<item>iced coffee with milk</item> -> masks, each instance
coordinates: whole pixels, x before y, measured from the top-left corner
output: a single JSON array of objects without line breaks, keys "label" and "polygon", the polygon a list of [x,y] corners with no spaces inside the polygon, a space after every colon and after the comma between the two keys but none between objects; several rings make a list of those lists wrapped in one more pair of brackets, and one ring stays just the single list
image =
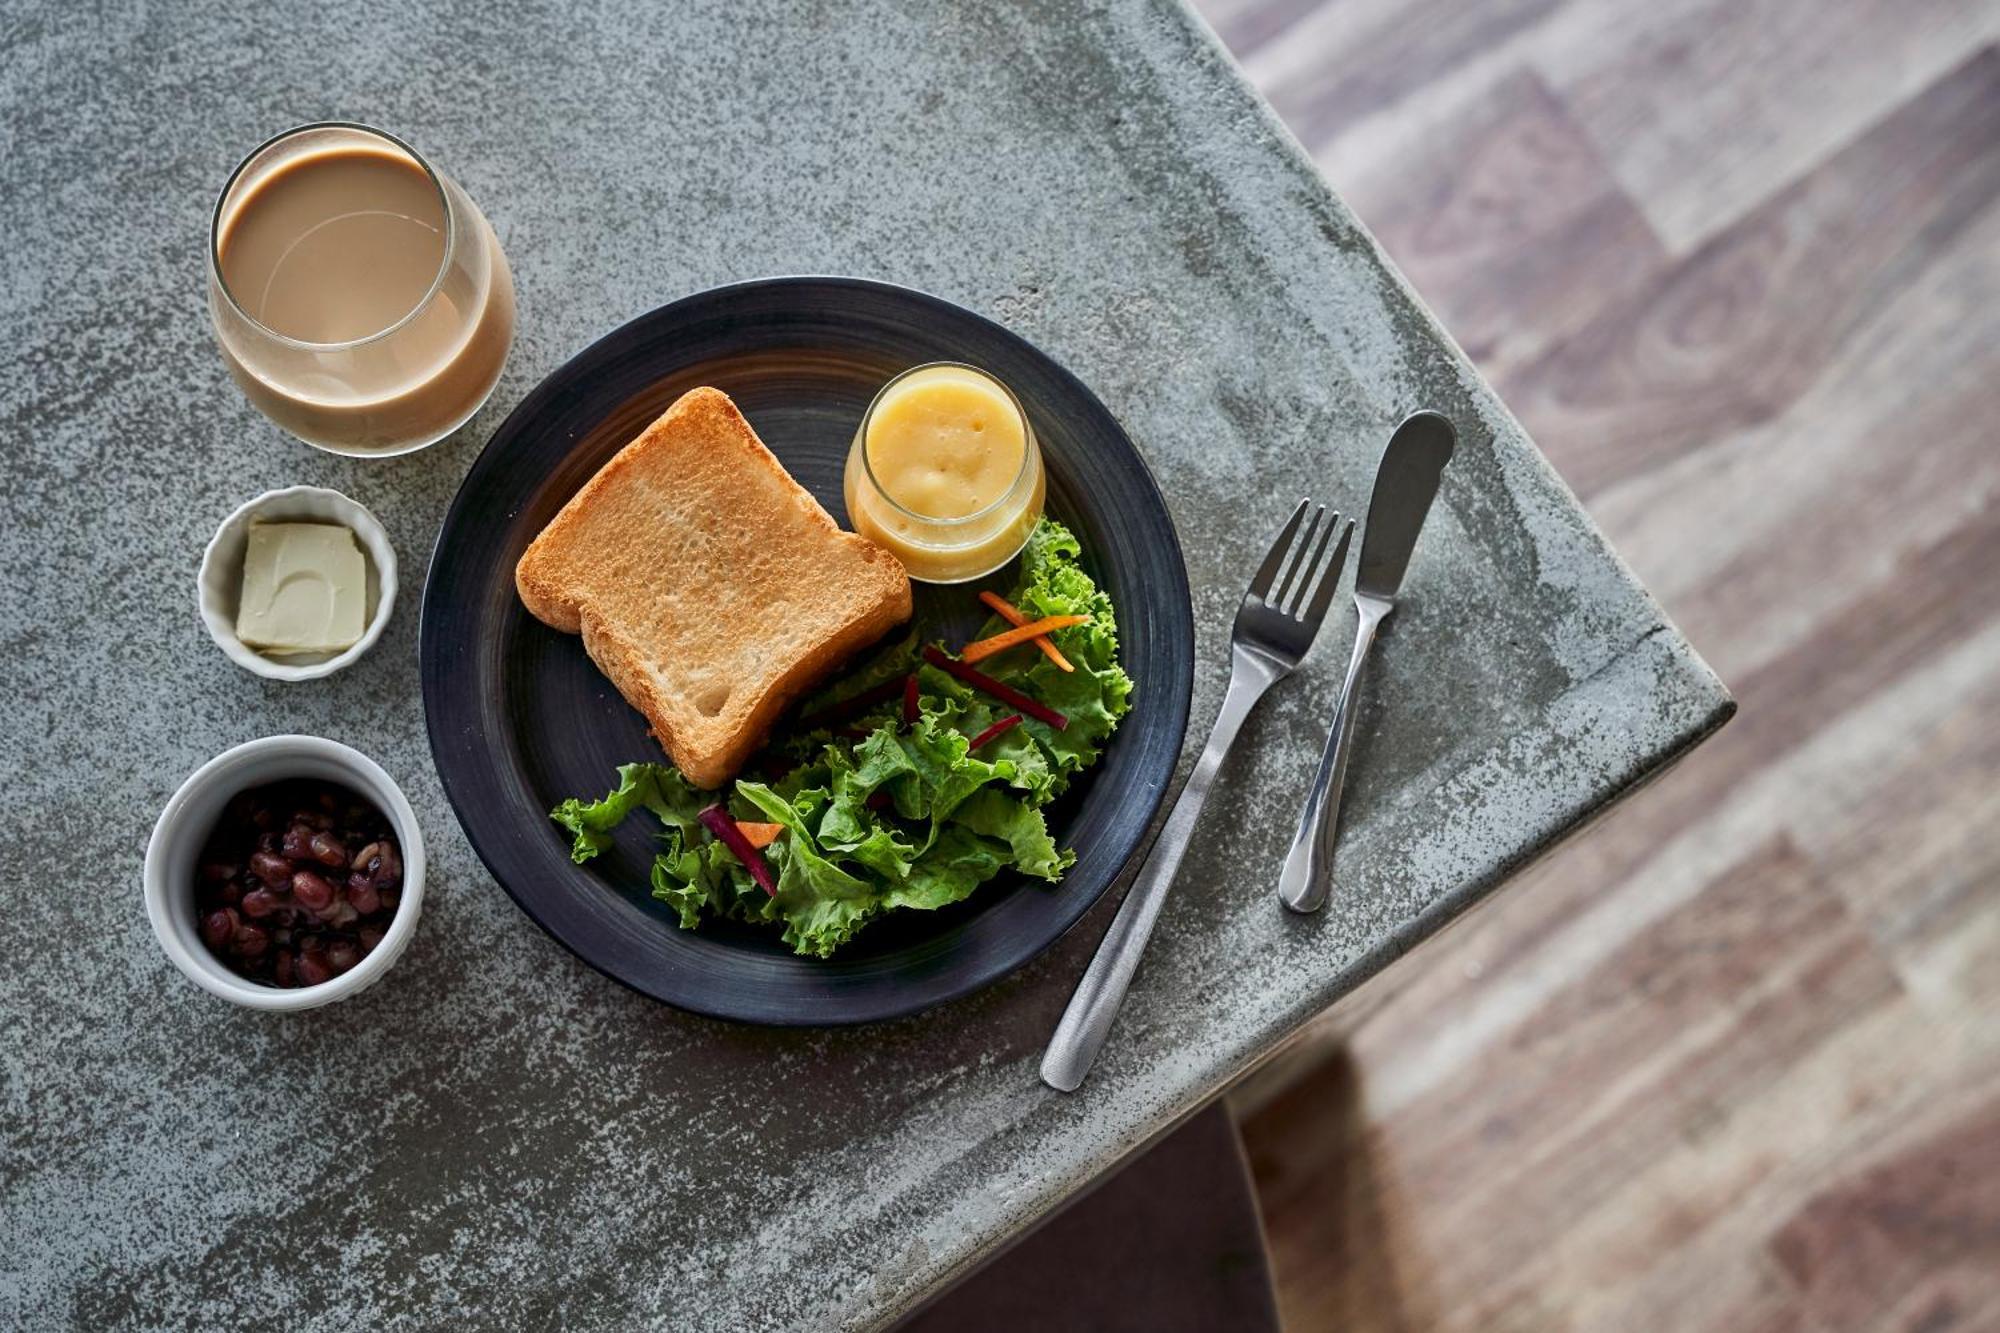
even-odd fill
[{"label": "iced coffee with milk", "polygon": [[513,286],[506,259],[488,222],[464,191],[405,144],[384,132],[352,124],[318,124],[290,131],[257,148],[234,173],[217,204],[211,231],[209,307],[229,370],[251,400],[272,421],[310,444],[343,454],[380,455],[408,452],[441,439],[470,418],[494,388],[510,346],[514,322]]}]

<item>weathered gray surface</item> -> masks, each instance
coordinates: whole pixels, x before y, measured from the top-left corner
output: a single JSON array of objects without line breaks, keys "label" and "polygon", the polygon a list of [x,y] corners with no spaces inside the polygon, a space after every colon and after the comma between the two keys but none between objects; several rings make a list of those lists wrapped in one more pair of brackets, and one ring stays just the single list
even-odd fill
[{"label": "weathered gray surface", "polygon": [[[0,505],[1,748],[7,756],[0,872],[0,1326],[341,1328],[434,1322],[569,1328],[861,1326],[907,1307],[1224,1085],[1295,1026],[1726,716],[1727,696],[1612,556],[1531,447],[1191,20],[1171,3],[804,6],[780,0],[707,7],[192,3],[110,14],[9,0],[0,12]],[[1351,636],[1346,618],[1246,729],[1108,1054],[1083,1094],[1063,1099],[1035,1081],[1038,1050],[1106,917],[1103,909],[1039,964],[981,996],[902,1024],[829,1034],[757,1032],[690,1018],[626,994],[539,934],[484,874],[458,833],[429,763],[416,684],[416,598],[429,541],[460,475],[502,414],[563,358],[623,319],[694,289],[771,272],[852,272],[921,286],[1002,319],[1072,366],[1126,423],[1158,471],[1182,531],[1200,620],[1195,746],[1220,696],[1228,619],[1254,553],[1303,490],[1363,509],[1376,450],[1403,411],[1431,404],[1460,420],[1463,446],[1382,646],[1348,802],[1343,889],[1319,920],[1287,917],[1269,889]],[[238,155],[276,127],[339,114],[408,134],[482,201],[513,259],[523,322],[495,402],[460,436],[417,458],[369,464],[318,455],[265,426],[230,386],[204,329],[201,252],[211,196]],[[405,786],[427,828],[434,865],[420,937],[386,982],[350,1004],[289,1019],[243,1013],[196,993],[160,956],[139,908],[139,864],[153,815],[185,773],[230,742],[288,729],[333,735],[376,755]],[[372,657],[330,682],[270,686],[232,668],[202,634],[191,589],[200,547],[225,511],[262,488],[296,481],[339,486],[383,517],[405,561],[404,604]]]}]

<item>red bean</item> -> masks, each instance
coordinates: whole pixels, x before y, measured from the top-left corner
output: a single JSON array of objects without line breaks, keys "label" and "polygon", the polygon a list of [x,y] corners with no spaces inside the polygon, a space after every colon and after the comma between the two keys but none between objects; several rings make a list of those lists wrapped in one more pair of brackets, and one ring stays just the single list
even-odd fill
[{"label": "red bean", "polygon": [[269,944],[269,935],[260,927],[246,922],[236,928],[231,944],[233,951],[247,957],[256,957],[264,953]]},{"label": "red bean", "polygon": [[198,873],[201,881],[210,884],[221,884],[235,878],[239,871],[237,865],[224,861],[211,861],[203,864]]},{"label": "red bean", "polygon": [[251,873],[273,889],[288,887],[293,873],[290,863],[281,856],[260,850],[250,856],[249,865]]},{"label": "red bean", "polygon": [[225,946],[233,936],[238,922],[237,914],[233,909],[223,908],[211,913],[203,919],[201,931],[204,941],[211,949],[219,950]]},{"label": "red bean", "polygon": [[402,863],[393,840],[383,838],[370,843],[355,855],[353,865],[356,873],[366,875],[378,889],[400,888],[402,873]]},{"label": "red bean", "polygon": [[349,863],[349,854],[341,840],[328,831],[314,832],[308,840],[308,849],[313,859],[330,868],[345,869]]},{"label": "red bean", "polygon": [[327,962],[336,974],[343,973],[352,968],[360,959],[360,951],[355,943],[341,939],[329,945],[326,952]]},{"label": "red bean", "polygon": [[290,950],[279,949],[273,960],[273,980],[281,987],[291,987],[294,983],[294,955]]},{"label": "red bean", "polygon": [[361,915],[369,915],[381,910],[381,899],[380,894],[373,884],[363,877],[350,878],[347,888],[347,902]]},{"label": "red bean", "polygon": [[310,840],[313,830],[301,821],[296,820],[285,829],[282,839],[280,850],[283,856],[294,861],[310,859]]},{"label": "red bean", "polygon": [[293,875],[290,882],[292,894],[300,905],[316,913],[324,911],[334,899],[334,887],[323,875],[307,870],[300,870]]},{"label": "red bean", "polygon": [[268,889],[258,888],[244,895],[241,901],[241,909],[243,914],[253,919],[261,919],[269,916],[280,906],[280,899]]},{"label": "red bean", "polygon": [[357,932],[360,948],[364,954],[371,952],[382,941],[386,932],[384,927],[371,924],[363,924]]},{"label": "red bean", "polygon": [[321,984],[330,978],[332,974],[326,955],[318,953],[300,953],[294,966],[294,973],[301,985],[310,986]]}]

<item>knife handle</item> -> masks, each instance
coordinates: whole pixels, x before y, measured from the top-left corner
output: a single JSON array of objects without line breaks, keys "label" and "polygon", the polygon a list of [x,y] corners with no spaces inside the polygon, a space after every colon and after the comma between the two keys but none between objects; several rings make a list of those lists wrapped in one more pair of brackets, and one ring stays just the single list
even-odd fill
[{"label": "knife handle", "polygon": [[1378,626],[1394,607],[1392,602],[1357,593],[1355,600],[1357,623],[1355,643],[1331,729],[1279,879],[1279,896],[1286,907],[1303,914],[1318,911],[1330,892],[1333,855],[1341,799],[1358,704],[1359,687]]}]

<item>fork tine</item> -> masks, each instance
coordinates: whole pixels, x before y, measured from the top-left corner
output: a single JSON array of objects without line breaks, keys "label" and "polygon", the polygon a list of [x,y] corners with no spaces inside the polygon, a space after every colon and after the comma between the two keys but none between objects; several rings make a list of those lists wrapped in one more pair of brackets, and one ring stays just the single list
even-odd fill
[{"label": "fork tine", "polygon": [[1322,569],[1319,586],[1311,601],[1299,618],[1307,625],[1317,627],[1323,620],[1331,604],[1345,564],[1355,522],[1349,520],[1342,531],[1337,545]]},{"label": "fork tine", "polygon": [[1308,497],[1301,500],[1286,525],[1274,542],[1252,580],[1248,590],[1250,596],[1266,598],[1303,517],[1311,503]]},{"label": "fork tine", "polygon": [[1340,519],[1338,512],[1333,512],[1324,527],[1317,521],[1328,513],[1322,506],[1314,518],[1314,527],[1308,529],[1299,546],[1298,559],[1287,580],[1284,594],[1277,607],[1282,613],[1293,614],[1304,604],[1307,593],[1320,569],[1320,563]]},{"label": "fork tine", "polygon": [[1325,505],[1318,505],[1296,542],[1284,577],[1274,595],[1266,598],[1267,604],[1278,610],[1291,598],[1294,592],[1304,590],[1299,576],[1310,571],[1310,555],[1314,538],[1327,511]]}]

